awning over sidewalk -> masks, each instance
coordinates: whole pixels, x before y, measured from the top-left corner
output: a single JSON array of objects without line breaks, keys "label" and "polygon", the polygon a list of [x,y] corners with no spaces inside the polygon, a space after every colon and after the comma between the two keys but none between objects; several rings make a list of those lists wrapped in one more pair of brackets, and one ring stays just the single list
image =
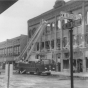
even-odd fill
[{"label": "awning over sidewalk", "polygon": [[0,14],[3,12],[16,2],[19,0],[0,0]]}]

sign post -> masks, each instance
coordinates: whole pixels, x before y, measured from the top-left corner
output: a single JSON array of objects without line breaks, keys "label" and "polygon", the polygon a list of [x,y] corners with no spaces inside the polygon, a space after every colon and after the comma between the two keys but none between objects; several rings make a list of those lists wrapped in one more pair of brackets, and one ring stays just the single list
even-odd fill
[{"label": "sign post", "polygon": [[5,67],[5,72],[6,84],[6,88],[9,88],[10,84],[10,79],[13,75],[13,64],[9,62],[8,61]]},{"label": "sign post", "polygon": [[[71,27],[69,31],[70,33],[70,64],[71,68],[70,66],[71,78],[71,88],[75,88],[74,87],[73,83],[74,85],[73,80],[73,27]],[[71,21],[72,23],[72,20]]]},{"label": "sign post", "polygon": [[9,88],[10,78],[10,64],[8,62],[8,73],[7,84],[7,88]]}]

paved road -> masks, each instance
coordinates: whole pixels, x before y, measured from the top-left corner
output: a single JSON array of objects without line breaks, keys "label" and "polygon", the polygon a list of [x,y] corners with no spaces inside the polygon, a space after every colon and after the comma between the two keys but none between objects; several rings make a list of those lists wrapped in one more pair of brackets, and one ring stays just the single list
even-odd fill
[{"label": "paved road", "polygon": [[[13,75],[13,76],[10,81],[10,87],[8,88],[70,88],[70,79],[68,78],[53,76],[44,76],[30,75]],[[75,87],[73,88],[88,88],[88,80],[79,79],[75,79],[74,81],[74,85]],[[0,88],[5,88],[6,84],[6,79],[2,76],[0,76]]]}]

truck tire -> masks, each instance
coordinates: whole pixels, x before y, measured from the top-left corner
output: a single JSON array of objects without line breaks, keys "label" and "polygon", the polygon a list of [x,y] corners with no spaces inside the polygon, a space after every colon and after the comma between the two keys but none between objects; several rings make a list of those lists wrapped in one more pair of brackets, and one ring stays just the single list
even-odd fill
[{"label": "truck tire", "polygon": [[48,76],[52,74],[51,73],[47,73]]},{"label": "truck tire", "polygon": [[34,74],[34,72],[30,72],[30,74]]}]

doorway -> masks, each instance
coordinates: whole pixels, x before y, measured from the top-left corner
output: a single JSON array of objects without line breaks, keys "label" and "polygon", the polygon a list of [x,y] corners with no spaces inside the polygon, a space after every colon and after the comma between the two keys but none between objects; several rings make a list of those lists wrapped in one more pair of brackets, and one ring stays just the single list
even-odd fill
[{"label": "doorway", "polygon": [[83,72],[83,68],[82,59],[77,59],[77,72]]}]

